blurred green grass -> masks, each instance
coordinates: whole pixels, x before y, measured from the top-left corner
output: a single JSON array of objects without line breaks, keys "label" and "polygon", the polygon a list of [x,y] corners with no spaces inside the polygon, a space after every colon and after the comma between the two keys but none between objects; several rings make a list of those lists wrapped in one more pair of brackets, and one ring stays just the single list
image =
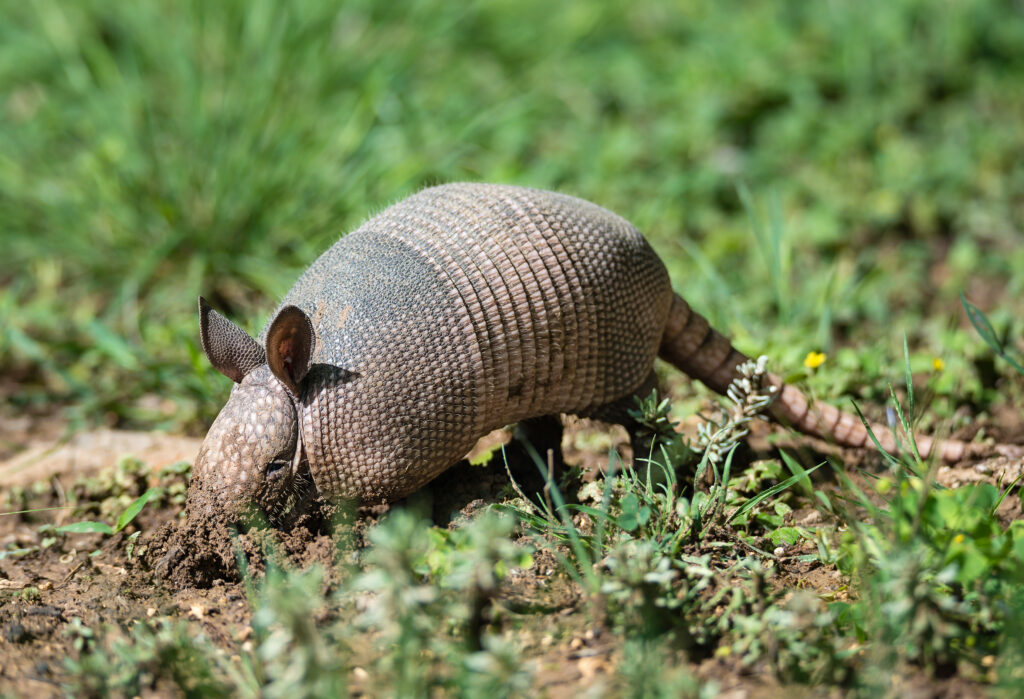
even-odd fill
[{"label": "blurred green grass", "polygon": [[647,233],[668,264],[677,289],[748,351],[770,353],[783,371],[797,369],[807,351],[823,349],[833,356],[816,378],[825,394],[900,375],[904,332],[922,371],[935,356],[947,362],[940,388],[952,402],[991,400],[985,345],[967,329],[957,297],[960,288],[1002,329],[1020,330],[1024,303],[1024,9],[1013,0],[898,1],[569,3],[550,0],[347,2],[249,0],[135,3],[94,1],[0,4],[0,314],[0,390],[15,409],[67,404],[76,418],[121,424],[196,429],[211,417],[229,388],[197,351],[195,299],[200,292],[254,331],[306,264],[361,219],[422,186],[457,179],[499,181],[560,190],[591,199],[626,216]]}]

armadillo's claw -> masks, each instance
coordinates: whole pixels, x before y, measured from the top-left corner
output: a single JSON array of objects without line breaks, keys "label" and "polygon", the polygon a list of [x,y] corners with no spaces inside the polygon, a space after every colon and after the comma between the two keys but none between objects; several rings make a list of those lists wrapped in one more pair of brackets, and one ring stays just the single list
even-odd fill
[{"label": "armadillo's claw", "polygon": [[182,547],[178,545],[171,545],[163,556],[158,559],[154,567],[154,571],[159,578],[168,578],[171,572],[182,562],[184,551]]}]

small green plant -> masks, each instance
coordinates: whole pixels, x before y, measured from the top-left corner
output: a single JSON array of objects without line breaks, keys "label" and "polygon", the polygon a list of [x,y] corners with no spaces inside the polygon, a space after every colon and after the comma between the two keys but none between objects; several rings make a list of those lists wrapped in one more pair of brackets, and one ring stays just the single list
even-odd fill
[{"label": "small green plant", "polygon": [[837,622],[838,611],[810,592],[798,591],[790,596],[778,596],[752,586],[768,581],[768,570],[753,568],[751,577],[744,581],[749,597],[755,601],[753,613],[735,614],[732,619],[733,630],[718,651],[723,655],[737,655],[749,664],[766,660],[782,681],[810,684],[845,684],[854,671],[857,648],[850,637]]},{"label": "small green plant", "polygon": [[502,695],[517,695],[529,687],[529,671],[520,665],[514,648],[485,632],[488,609],[500,581],[512,568],[530,565],[529,553],[508,539],[515,522],[508,517],[486,512],[455,532],[441,534],[412,513],[398,510],[368,534],[373,546],[366,557],[367,569],[353,581],[353,589],[369,596],[363,612],[356,620],[359,628],[376,633],[380,651],[372,675],[380,684],[376,692],[405,696],[422,696],[440,688],[488,687]]},{"label": "small green plant", "polygon": [[76,616],[68,623],[64,630],[64,634],[72,639],[73,645],[76,651],[82,652],[92,648],[95,638],[95,633],[93,629],[83,624],[81,618]]},{"label": "small green plant", "polygon": [[252,641],[244,644],[241,664],[224,667],[247,695],[285,698],[343,696],[348,694],[348,676],[352,666],[352,660],[348,645],[350,635],[340,625],[327,623],[338,600],[325,592],[325,571],[316,564],[305,571],[287,571],[271,564],[262,583],[252,588],[250,595],[253,611],[251,623]]},{"label": "small green plant", "polygon": [[222,653],[205,635],[195,633],[184,623],[176,623],[165,620],[140,621],[129,634],[111,630],[101,635],[81,624],[77,617],[69,624],[66,632],[74,638],[78,656],[64,661],[71,678],[66,688],[71,696],[137,696],[154,692],[163,693],[174,687],[186,696],[201,697],[220,697],[229,694],[229,686],[219,668],[227,662]]},{"label": "small green plant", "polygon": [[1007,605],[1020,583],[1024,564],[1024,528],[1019,521],[1004,529],[992,515],[1000,493],[988,483],[951,490],[938,489],[916,476],[899,477],[894,488],[880,480],[878,490],[885,491],[885,506],[873,508],[867,522],[844,517],[850,528],[842,546],[846,557],[839,563],[858,580],[863,601],[849,606],[845,615],[857,635],[870,640],[874,661],[894,669],[905,663],[919,664],[930,672],[942,672],[964,660],[980,669],[986,656],[997,654],[1007,631]]},{"label": "small green plant", "polygon": [[718,687],[716,682],[700,683],[685,667],[685,655],[656,639],[642,638],[631,638],[624,643],[621,661],[616,671],[619,696],[641,699],[653,698],[658,699],[708,699],[718,695]]},{"label": "small green plant", "polygon": [[63,533],[96,533],[112,535],[121,531],[135,519],[149,501],[161,495],[161,490],[157,488],[150,488],[137,498],[126,508],[120,514],[112,525],[101,521],[80,521],[56,527],[55,531]]}]

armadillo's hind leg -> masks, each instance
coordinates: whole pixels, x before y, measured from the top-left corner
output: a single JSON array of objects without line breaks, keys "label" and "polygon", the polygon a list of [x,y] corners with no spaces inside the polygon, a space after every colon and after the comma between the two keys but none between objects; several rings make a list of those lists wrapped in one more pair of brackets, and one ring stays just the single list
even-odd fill
[{"label": "armadillo's hind leg", "polygon": [[651,452],[651,441],[652,435],[631,415],[638,410],[637,398],[642,399],[647,397],[658,388],[657,376],[652,370],[641,385],[632,393],[614,401],[582,413],[581,416],[609,423],[622,425],[626,429],[633,452],[634,460],[648,458]]},{"label": "armadillo's hind leg", "polygon": [[518,422],[515,432],[516,442],[510,448],[511,453],[507,454],[509,469],[516,482],[527,495],[542,491],[549,478],[558,485],[565,470],[561,447],[563,432],[563,426],[559,415],[546,415]]}]

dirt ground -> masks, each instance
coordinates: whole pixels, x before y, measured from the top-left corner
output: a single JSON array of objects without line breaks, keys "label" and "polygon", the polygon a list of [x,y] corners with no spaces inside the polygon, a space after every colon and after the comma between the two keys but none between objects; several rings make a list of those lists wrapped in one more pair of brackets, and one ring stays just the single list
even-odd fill
[{"label": "dirt ground", "polygon": [[[172,537],[181,513],[185,476],[173,465],[194,458],[200,440],[168,435],[98,430],[65,438],[63,424],[55,418],[0,419],[0,490],[5,497],[0,518],[0,696],[62,696],[67,674],[64,660],[77,654],[72,626],[100,627],[112,624],[128,630],[139,619],[167,616],[188,621],[224,648],[247,633],[250,610],[242,584],[213,576],[203,579],[170,581],[153,571],[161,550]],[[547,697],[569,697],[608,679],[618,661],[620,645],[607,629],[586,628],[580,597],[567,587],[553,588],[549,579],[555,563],[538,556],[535,566],[508,581],[499,601],[513,608],[524,599],[541,603],[571,633],[556,640],[542,628],[522,640],[526,655],[537,663],[536,683]],[[81,502],[98,488],[120,488],[135,493],[158,484],[169,494],[158,506],[146,506],[136,520],[118,534],[56,534],[50,526],[72,522],[70,502]],[[693,667],[698,677],[717,681],[724,697],[778,697],[782,690],[768,673],[758,673],[733,661],[710,658]],[[571,425],[564,442],[567,460],[594,470],[605,466],[608,447],[626,448],[623,434],[590,424]],[[779,559],[779,584],[833,597],[845,594],[845,583],[838,574],[788,555]],[[315,561],[331,564],[335,550],[333,540],[313,521],[281,536],[279,548],[300,567]],[[978,481],[1009,483],[1022,472],[1024,461],[999,457],[975,464],[940,468],[938,479],[948,487]],[[905,696],[969,696],[982,694],[982,687],[956,679],[939,683],[909,680]],[[1008,411],[996,415],[988,429],[1008,441],[1024,442],[1022,415]],[[146,468],[121,466],[111,485],[89,485],[128,454],[146,464]],[[1004,521],[1022,517],[1019,498],[1006,498],[999,513]],[[259,559],[259,535],[242,539],[253,560]],[[831,447],[800,439],[794,446],[827,453]],[[752,437],[753,449],[763,448],[768,432],[759,428]],[[9,514],[21,504],[50,510]],[[130,536],[139,530],[143,534],[129,555]],[[787,696],[801,696],[801,688],[785,687]],[[92,510],[88,518],[104,519],[104,513]],[[814,518],[817,512],[795,513],[796,517]],[[856,461],[857,454],[843,453],[846,459]]]}]

